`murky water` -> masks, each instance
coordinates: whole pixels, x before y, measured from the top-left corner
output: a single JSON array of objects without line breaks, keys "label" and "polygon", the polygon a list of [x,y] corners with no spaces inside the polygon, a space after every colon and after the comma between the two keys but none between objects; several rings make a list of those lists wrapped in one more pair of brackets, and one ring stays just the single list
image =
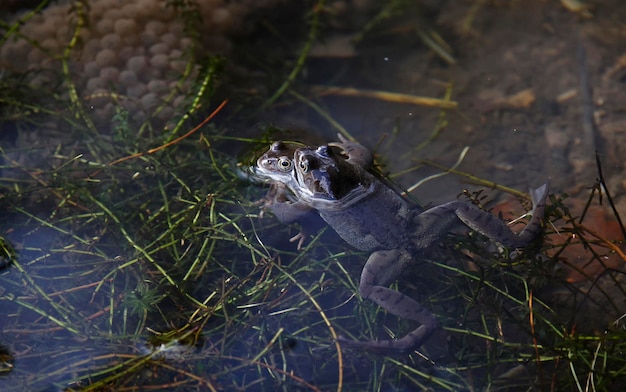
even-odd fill
[{"label": "murky water", "polygon": [[[441,171],[426,160],[451,168],[469,146],[456,170],[523,192],[551,178],[554,194],[570,193],[571,216],[580,217],[597,175],[594,150],[598,150],[607,186],[621,215],[626,211],[626,184],[623,180],[623,42],[626,8],[618,1],[599,2],[593,19],[583,19],[554,0],[491,5],[453,2],[388,18],[355,47],[342,47],[330,58],[318,45],[304,67],[294,91],[251,119],[260,102],[223,86],[212,99],[188,97],[201,108],[187,121],[167,123],[170,130],[182,123],[178,137],[202,121],[216,107],[219,94],[231,95],[226,108],[198,132],[175,145],[108,166],[117,159],[162,145],[174,138],[161,138],[159,125],[137,129],[143,118],[127,117],[113,117],[111,101],[92,101],[98,127],[107,122],[107,131],[96,135],[74,115],[72,106],[36,113],[23,105],[17,114],[3,111],[0,234],[16,248],[17,260],[0,275],[0,342],[11,355],[0,354],[0,385],[2,390],[118,390],[153,387],[170,390],[416,390],[464,390],[557,382],[565,390],[574,378],[559,369],[570,358],[582,380],[590,370],[582,365],[598,348],[617,363],[624,293],[619,244],[610,249],[604,240],[624,239],[608,208],[594,206],[584,221],[600,239],[596,257],[582,246],[558,252],[567,236],[562,219],[559,233],[551,235],[541,255],[513,263],[479,238],[461,235],[417,265],[398,286],[434,312],[445,329],[424,348],[425,355],[385,356],[338,350],[332,337],[382,338],[415,328],[356,297],[360,269],[368,256],[348,247],[329,229],[314,234],[301,252],[289,240],[299,229],[280,224],[269,214],[260,219],[256,202],[267,189],[240,179],[236,165],[255,144],[248,139],[237,144],[229,139],[261,135],[256,123],[271,123],[293,131],[287,137],[321,143],[336,140],[337,123],[375,153],[379,169],[404,188]],[[467,184],[468,178],[449,174],[420,185],[411,195],[427,206],[453,200],[466,188],[471,192],[485,187]],[[394,102],[381,97],[319,93],[326,86],[439,98],[457,102],[456,110]],[[341,43],[375,15],[357,7],[352,18],[339,18],[321,30],[326,46]],[[428,48],[419,34],[439,33],[452,48],[453,65]],[[521,204],[500,190],[486,192],[502,214],[525,211]],[[589,134],[581,75],[589,77],[596,136]],[[579,330],[590,346],[577,347],[567,335]],[[608,367],[593,370],[612,374],[615,387],[625,377]],[[272,86],[246,86],[271,92],[279,84],[263,78]],[[2,94],[3,104],[15,110],[11,94]],[[616,340],[600,341],[604,329]]]}]

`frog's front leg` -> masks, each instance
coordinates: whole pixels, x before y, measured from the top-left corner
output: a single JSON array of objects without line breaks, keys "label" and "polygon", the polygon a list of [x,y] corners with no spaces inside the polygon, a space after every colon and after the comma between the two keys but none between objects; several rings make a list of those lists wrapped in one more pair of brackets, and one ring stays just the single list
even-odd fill
[{"label": "frog's front leg", "polygon": [[385,286],[395,279],[412,259],[408,252],[404,250],[383,250],[372,253],[362,271],[359,289],[361,296],[375,302],[380,306],[398,317],[415,321],[421,325],[400,339],[394,340],[384,340],[363,342],[340,338],[339,341],[345,346],[379,353],[398,352],[406,352],[421,346],[439,326],[437,321],[432,314],[413,299],[399,292]]},{"label": "frog's front leg", "polygon": [[262,205],[260,217],[263,216],[264,211],[269,210],[274,214],[281,223],[289,224],[297,222],[301,225],[301,229],[298,234],[289,239],[290,242],[297,242],[297,250],[301,248],[309,233],[308,228],[313,226],[320,225],[322,221],[317,211],[303,201],[291,201],[289,198],[289,193],[286,186],[281,183],[274,183],[264,198],[256,202]]},{"label": "frog's front leg", "polygon": [[369,169],[373,163],[373,157],[371,152],[367,148],[356,142],[350,141],[341,134],[337,134],[340,141],[328,143],[328,145],[338,147],[342,149],[342,154],[347,157],[346,161],[352,165],[359,166],[364,169]]}]

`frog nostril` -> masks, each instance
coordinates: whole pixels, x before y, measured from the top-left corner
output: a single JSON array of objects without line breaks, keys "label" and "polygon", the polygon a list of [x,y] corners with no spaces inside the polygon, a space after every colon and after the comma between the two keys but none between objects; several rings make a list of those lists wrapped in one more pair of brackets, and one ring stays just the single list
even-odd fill
[{"label": "frog nostril", "polygon": [[319,154],[325,157],[329,157],[329,153],[328,146],[324,145],[320,146],[319,146],[317,150],[318,154]]}]

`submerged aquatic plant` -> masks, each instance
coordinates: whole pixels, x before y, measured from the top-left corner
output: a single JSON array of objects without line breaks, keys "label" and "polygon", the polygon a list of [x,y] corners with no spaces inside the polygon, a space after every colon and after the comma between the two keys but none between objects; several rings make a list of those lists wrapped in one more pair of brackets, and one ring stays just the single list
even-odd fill
[{"label": "submerged aquatic plant", "polygon": [[[583,213],[566,208],[563,196],[553,195],[547,215],[547,233],[543,246],[514,256],[487,248],[479,235],[451,236],[448,248],[419,264],[397,285],[434,311],[444,328],[425,348],[404,356],[377,356],[341,349],[335,339],[339,334],[360,339],[393,338],[393,331],[407,331],[415,327],[388,315],[356,295],[360,270],[367,255],[346,248],[328,229],[316,233],[300,252],[288,240],[296,229],[282,225],[269,215],[262,218],[256,202],[266,190],[241,179],[232,147],[234,140],[248,146],[267,145],[274,136],[250,138],[225,131],[227,113],[219,112],[217,80],[223,74],[223,59],[212,57],[204,63],[185,66],[185,77],[197,76],[181,110],[163,127],[155,123],[151,112],[145,118],[133,117],[131,110],[115,100],[119,91],[109,91],[115,113],[104,130],[91,120],[90,104],[98,97],[72,91],[72,66],[63,67],[59,81],[34,90],[24,75],[2,74],[0,93],[3,132],[20,140],[0,146],[0,254],[4,270],[0,272],[0,385],[5,391],[53,388],[71,390],[167,389],[246,390],[384,390],[394,389],[469,390],[536,386],[558,390],[607,390],[624,381],[624,322],[619,316],[603,329],[585,328],[587,320],[573,317],[596,311],[614,314],[618,309],[616,298],[624,298],[622,274],[605,263],[608,254],[620,255],[619,244],[588,228]],[[340,127],[332,116],[297,88],[295,81],[304,66],[309,44],[323,26],[327,3],[311,2],[309,40],[266,106],[291,104],[291,96]],[[442,100],[434,100],[441,116],[428,141],[442,136],[448,110],[455,107],[450,83]],[[592,275],[566,254],[573,248],[604,268]],[[404,96],[336,88],[334,92],[378,99],[408,99]],[[185,29],[197,28],[193,3],[171,1],[189,13]],[[583,277],[576,281],[563,279],[558,269],[567,263]],[[556,286],[563,301],[550,302],[547,293]],[[75,2],[75,17],[85,12],[90,2]],[[467,194],[472,200],[488,206],[483,193]],[[387,14],[382,12],[367,27],[366,34]],[[3,43],[20,29],[7,30]],[[503,190],[498,184],[482,183]]]}]

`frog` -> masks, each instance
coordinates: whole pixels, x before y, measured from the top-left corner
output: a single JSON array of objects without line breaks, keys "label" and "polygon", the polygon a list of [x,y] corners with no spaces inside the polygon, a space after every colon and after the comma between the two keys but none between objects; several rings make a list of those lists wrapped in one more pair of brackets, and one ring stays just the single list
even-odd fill
[{"label": "frog", "polygon": [[304,201],[299,193],[300,187],[296,183],[295,170],[293,164],[293,154],[300,145],[281,141],[276,141],[270,144],[269,149],[256,160],[256,165],[250,168],[248,177],[254,180],[262,182],[269,182],[270,188],[266,195],[254,204],[261,205],[260,218],[264,216],[265,211],[271,211],[280,222],[285,224],[300,223],[302,228],[297,234],[289,239],[290,242],[297,242],[297,249],[300,250],[309,234],[309,227],[318,226],[319,217],[315,210]]},{"label": "frog", "polygon": [[[294,194],[298,202],[308,203],[312,202],[310,194],[306,188],[298,185],[295,170],[293,163],[294,152],[299,148],[304,146],[296,143],[288,143],[281,141],[274,141],[263,155],[257,159],[256,164],[251,170],[254,177],[263,181],[269,181],[272,188],[277,186],[278,190],[271,189],[271,192],[286,193],[287,189]],[[373,165],[373,157],[371,152],[358,143],[351,141],[342,135],[338,133],[339,142],[334,142],[328,143],[327,148],[337,147],[339,153],[350,165],[367,170]],[[289,198],[285,195],[280,195],[281,198]]]},{"label": "frog", "polygon": [[460,223],[507,247],[514,248],[525,248],[541,233],[543,216],[549,188],[549,181],[530,192],[533,204],[532,217],[524,229],[518,235],[511,231],[504,221],[467,201],[456,200],[425,209],[408,200],[368,171],[371,153],[358,143],[341,140],[316,147],[304,146],[295,149],[289,178],[273,176],[273,180],[282,182],[285,191],[289,190],[309,211],[313,210],[347,243],[356,249],[370,253],[361,273],[358,291],[361,297],[372,301],[393,315],[416,322],[418,326],[403,337],[392,340],[360,341],[339,337],[338,341],[342,346],[378,353],[402,353],[411,351],[423,345],[439,327],[439,322],[431,312],[414,299],[387,286],[397,278],[437,243],[443,239],[454,226]]},{"label": "frog", "polygon": [[[301,231],[288,241],[297,243],[297,249],[300,250],[309,234],[308,227],[317,226],[318,216],[312,204],[316,201],[311,199],[310,194],[305,187],[298,186],[293,161],[293,157],[297,148],[303,146],[297,143],[289,143],[281,141],[271,143],[268,150],[257,159],[256,165],[250,169],[251,177],[262,182],[270,182],[270,189],[264,197],[256,203],[262,206],[260,217],[262,217],[267,210],[271,211],[281,223],[289,224],[296,222],[301,224]],[[370,152],[357,143],[349,140],[339,133],[339,144],[329,143],[329,145],[338,148],[348,162],[352,165],[367,169],[373,164],[373,157]]]}]

